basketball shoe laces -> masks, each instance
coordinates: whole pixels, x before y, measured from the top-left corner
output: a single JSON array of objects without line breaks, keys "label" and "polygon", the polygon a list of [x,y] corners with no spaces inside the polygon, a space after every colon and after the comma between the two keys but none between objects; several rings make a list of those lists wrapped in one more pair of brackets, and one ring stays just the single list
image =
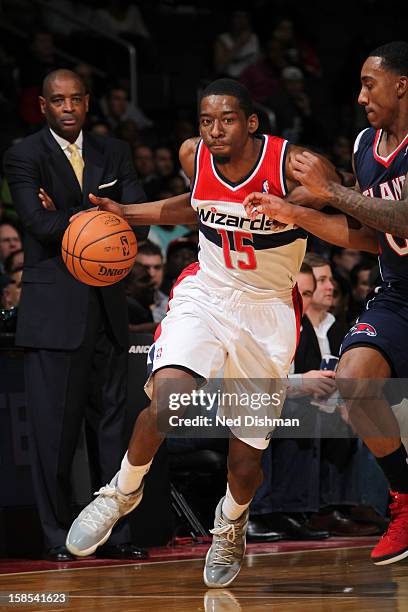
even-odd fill
[{"label": "basketball shoe laces", "polygon": [[119,505],[122,497],[115,486],[107,484],[94,493],[94,496],[102,496],[98,499],[94,500],[89,510],[85,512],[81,522],[83,526],[87,526],[92,531],[97,531],[99,527],[104,526],[105,522],[116,518],[120,516],[120,510]]},{"label": "basketball shoe laces", "polygon": [[381,539],[387,538],[395,542],[400,543],[401,541],[401,534],[404,533],[405,539],[408,529],[408,504],[402,502],[399,498],[399,493],[390,491],[390,494],[393,500],[390,505],[390,509],[391,519],[387,530],[383,535]]},{"label": "basketball shoe laces", "polygon": [[217,526],[210,530],[210,533],[216,536],[214,544],[214,550],[213,563],[220,565],[229,565],[233,563],[234,559],[234,554],[236,546],[236,539],[238,535],[235,524],[224,521],[222,517],[219,517]]}]

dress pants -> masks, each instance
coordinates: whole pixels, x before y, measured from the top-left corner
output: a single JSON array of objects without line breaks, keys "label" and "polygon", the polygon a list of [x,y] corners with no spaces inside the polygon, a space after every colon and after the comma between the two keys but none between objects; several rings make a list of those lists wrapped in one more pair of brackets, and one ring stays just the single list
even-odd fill
[{"label": "dress pants", "polygon": [[[99,290],[90,287],[86,329],[83,341],[78,349],[70,351],[35,349],[28,349],[24,355],[26,399],[30,436],[30,447],[33,484],[43,532],[45,548],[50,548],[64,544],[69,527],[74,517],[71,480],[71,467],[82,424],[85,417],[90,463],[92,484],[96,489],[107,483],[119,469],[124,450],[123,430],[126,414],[127,370],[127,347],[119,347],[113,338]],[[110,542],[116,544],[132,541],[129,528],[125,520],[112,534]]]}]

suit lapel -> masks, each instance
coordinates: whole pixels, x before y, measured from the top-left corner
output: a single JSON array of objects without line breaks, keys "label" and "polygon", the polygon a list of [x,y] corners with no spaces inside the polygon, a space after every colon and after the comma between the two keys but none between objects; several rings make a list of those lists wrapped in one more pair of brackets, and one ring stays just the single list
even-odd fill
[{"label": "suit lapel", "polygon": [[95,193],[103,175],[104,165],[104,158],[103,151],[99,144],[88,134],[84,133],[83,148],[84,167],[83,184],[83,206],[88,209],[91,205],[88,198],[90,192]]},{"label": "suit lapel", "polygon": [[82,195],[80,187],[72,167],[66,155],[52,135],[47,126],[43,131],[44,142],[49,153],[48,161],[53,172],[63,183],[67,187],[78,202],[78,203],[82,201]]}]

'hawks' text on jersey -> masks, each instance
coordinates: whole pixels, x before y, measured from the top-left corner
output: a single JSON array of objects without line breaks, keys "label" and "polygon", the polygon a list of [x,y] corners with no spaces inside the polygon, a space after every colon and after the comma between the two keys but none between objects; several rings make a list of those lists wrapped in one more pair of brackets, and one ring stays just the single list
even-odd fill
[{"label": "'hawks' text on jersey", "polygon": [[285,159],[288,142],[280,138],[263,134],[259,157],[252,171],[236,184],[224,178],[216,166],[212,155],[202,140],[198,144],[195,163],[195,173],[191,196],[191,204],[198,214],[200,237],[200,250],[199,254],[200,272],[208,283],[246,291],[263,292],[268,291],[279,297],[290,295],[305,252],[307,235],[304,230],[288,225],[283,229],[275,230],[272,222],[263,214],[252,221],[247,217],[242,202],[247,195],[254,191],[270,193],[282,197],[287,194],[285,175]]},{"label": "'hawks' text on jersey", "polygon": [[[382,157],[379,153],[379,145],[383,136],[383,130],[376,130],[372,128],[367,128],[358,135],[354,147],[354,155],[356,175],[363,195],[370,197],[377,197],[389,200],[400,200],[402,191],[408,169],[408,134],[396,149],[386,157]],[[380,268],[383,280],[387,282],[404,281],[408,280],[408,260],[403,258],[408,255],[408,240],[393,236],[387,233],[377,232],[378,236]]]}]

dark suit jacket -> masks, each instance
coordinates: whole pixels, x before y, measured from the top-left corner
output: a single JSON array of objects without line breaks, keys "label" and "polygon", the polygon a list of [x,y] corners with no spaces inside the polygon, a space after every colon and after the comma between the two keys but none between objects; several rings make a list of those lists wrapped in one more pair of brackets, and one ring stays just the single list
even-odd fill
[{"label": "dark suit jacket", "polygon": [[[47,127],[28,137],[7,151],[4,167],[14,203],[25,232],[24,248],[25,260],[16,339],[18,345],[28,347],[69,350],[79,347],[84,336],[90,287],[76,280],[68,271],[61,258],[61,240],[72,214],[90,206],[88,198],[89,192],[125,203],[145,202],[145,195],[137,180],[128,145],[118,140],[84,133],[83,147],[84,175],[82,192],[69,161]],[[116,340],[123,347],[127,346],[127,309],[125,293],[121,283],[99,289]],[[57,211],[43,210],[38,194],[40,186],[44,188],[53,200]],[[145,239],[149,228],[140,227],[134,230],[138,239]],[[98,190],[98,185],[118,181],[111,187]]]},{"label": "dark suit jacket", "polygon": [[[304,314],[301,323],[301,330],[299,342],[295,357],[295,373],[304,373],[310,370],[319,370],[322,357],[317,337],[310,319]],[[335,321],[328,331],[328,339],[332,355],[338,356],[341,344],[347,330],[341,323]]]}]

